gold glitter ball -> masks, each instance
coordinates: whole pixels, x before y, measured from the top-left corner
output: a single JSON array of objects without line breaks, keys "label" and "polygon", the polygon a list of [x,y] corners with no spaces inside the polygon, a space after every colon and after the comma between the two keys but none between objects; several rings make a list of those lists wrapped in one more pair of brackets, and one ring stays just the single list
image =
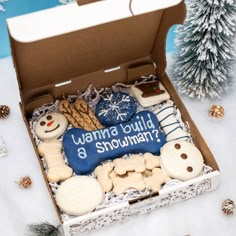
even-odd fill
[{"label": "gold glitter ball", "polygon": [[235,205],[234,201],[230,199],[226,199],[222,204],[222,210],[225,215],[229,216],[233,215],[234,211]]},{"label": "gold glitter ball", "polygon": [[218,118],[223,118],[224,116],[224,112],[225,114],[223,106],[219,105],[212,105],[209,110],[209,114],[211,117]]},{"label": "gold glitter ball", "polygon": [[8,117],[10,113],[10,108],[8,106],[4,105],[0,105],[0,119],[3,118],[3,119]]},{"label": "gold glitter ball", "polygon": [[16,183],[20,186],[19,187],[26,189],[30,188],[32,184],[32,181],[30,177],[28,176],[24,177],[23,177]]}]

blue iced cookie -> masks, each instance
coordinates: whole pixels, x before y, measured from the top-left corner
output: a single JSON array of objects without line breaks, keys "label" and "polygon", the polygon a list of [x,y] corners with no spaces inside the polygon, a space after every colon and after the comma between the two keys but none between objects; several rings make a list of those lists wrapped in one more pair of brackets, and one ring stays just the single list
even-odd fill
[{"label": "blue iced cookie", "polygon": [[160,149],[166,142],[165,136],[159,129],[159,123],[155,115],[149,111],[143,111],[136,114],[130,121],[102,129],[91,131],[87,131],[77,128],[73,128],[69,130],[64,134],[63,143],[64,150],[68,160],[69,164],[74,171],[78,175],[91,173],[103,160],[111,160],[126,154],[136,154],[149,152],[158,155],[160,154]]},{"label": "blue iced cookie", "polygon": [[112,93],[108,94],[103,98],[99,101],[96,107],[96,115],[100,122],[105,126],[110,126],[125,122],[130,120],[135,113],[137,108],[136,101],[134,98],[125,93],[121,92],[116,92],[118,93]]}]

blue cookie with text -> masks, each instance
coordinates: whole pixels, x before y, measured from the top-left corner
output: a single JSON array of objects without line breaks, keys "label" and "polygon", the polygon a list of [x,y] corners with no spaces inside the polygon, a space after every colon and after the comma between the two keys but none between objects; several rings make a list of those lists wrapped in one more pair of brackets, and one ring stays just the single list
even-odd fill
[{"label": "blue cookie with text", "polygon": [[68,160],[69,164],[76,174],[80,175],[83,174],[89,174],[103,161],[108,160],[112,160],[116,158],[121,157],[126,154],[135,154],[149,152],[159,156],[160,152],[160,149],[166,142],[165,136],[159,128],[159,123],[155,115],[149,111],[141,111],[134,116],[130,121],[102,129],[91,131],[87,131],[77,128],[73,128],[69,130],[64,134],[63,143],[64,150]]},{"label": "blue cookie with text", "polygon": [[98,103],[96,107],[96,115],[100,122],[105,126],[110,126],[125,122],[130,120],[135,113],[137,108],[137,104],[135,98],[134,98],[123,92],[114,92],[104,96]]}]

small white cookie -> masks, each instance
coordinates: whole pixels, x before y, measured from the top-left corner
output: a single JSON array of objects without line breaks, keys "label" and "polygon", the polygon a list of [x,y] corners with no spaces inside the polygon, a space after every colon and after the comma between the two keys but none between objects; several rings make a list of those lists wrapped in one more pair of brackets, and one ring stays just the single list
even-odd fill
[{"label": "small white cookie", "polygon": [[103,191],[101,186],[97,180],[92,177],[86,176],[75,176],[68,179],[60,185],[56,193],[55,198],[57,204],[62,211],[70,215],[79,216],[91,212],[103,201],[104,197]]},{"label": "small white cookie", "polygon": [[95,169],[94,173],[102,187],[104,192],[110,192],[112,190],[113,186],[112,180],[109,175],[113,170],[113,163],[109,162],[107,163],[99,166]]},{"label": "small white cookie", "polygon": [[145,153],[143,156],[145,161],[145,165],[147,170],[153,170],[155,168],[160,167],[160,157],[158,156],[153,155],[152,153]]},{"label": "small white cookie", "polygon": [[139,191],[141,191],[145,189],[145,185],[142,174],[140,173],[132,172],[134,173],[129,173],[129,175],[128,176],[123,178],[119,177],[114,177],[113,181],[113,185],[114,185],[113,191],[115,195],[119,195],[123,193],[127,190],[131,188],[133,188]]},{"label": "small white cookie", "polygon": [[73,172],[71,168],[65,164],[62,153],[61,154],[62,144],[60,140],[54,139],[55,140],[44,141],[46,142],[41,142],[38,146],[38,151],[40,155],[40,156],[44,157],[45,160],[47,164],[48,169],[47,173],[47,177],[49,182],[54,183],[60,181],[65,180],[72,176]]},{"label": "small white cookie", "polygon": [[44,140],[49,140],[57,138],[63,134],[67,128],[68,124],[68,122],[65,116],[59,113],[49,113],[38,119],[40,120],[36,123],[35,130],[36,134],[41,140],[46,141]]},{"label": "small white cookie", "polygon": [[138,173],[144,172],[145,170],[145,164],[144,160],[141,156],[137,155],[133,155],[133,156],[127,159],[120,158],[116,159],[113,161],[114,165],[115,165],[114,170],[118,175],[123,175],[127,173],[129,171],[134,171]]},{"label": "small white cookie", "polygon": [[131,90],[131,94],[137,99],[141,106],[146,107],[161,103],[162,102],[170,99],[170,95],[169,94],[160,81],[156,80],[156,81],[149,82],[137,85],[132,85],[130,89]]},{"label": "small white cookie", "polygon": [[200,151],[194,145],[190,143],[185,141],[184,141],[177,140],[166,143],[161,150],[161,159],[160,161],[161,167],[165,174],[173,178],[184,181],[194,178],[198,176],[202,173],[204,162],[203,157]]},{"label": "small white cookie", "polygon": [[172,179],[170,177],[165,175],[163,171],[159,168],[154,168],[152,171],[152,175],[145,178],[144,179],[144,180],[146,187],[147,188],[155,192],[155,191],[159,191],[162,185],[162,184],[166,183]]}]

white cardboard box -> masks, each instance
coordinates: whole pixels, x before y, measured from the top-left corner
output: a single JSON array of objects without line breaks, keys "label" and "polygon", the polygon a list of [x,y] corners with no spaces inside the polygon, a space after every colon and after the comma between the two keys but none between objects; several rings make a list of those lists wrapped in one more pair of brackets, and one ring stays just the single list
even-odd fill
[{"label": "white cardboard box", "polygon": [[13,59],[17,75],[21,97],[20,103],[22,114],[38,158],[45,181],[55,206],[55,210],[61,222],[61,218],[50,188],[28,124],[28,118],[34,108],[53,101],[67,94],[72,94],[78,90],[85,90],[91,82],[98,87],[109,86],[116,82],[131,83],[142,75],[156,74],[170,93],[171,98],[180,110],[184,121],[188,122],[194,143],[201,150],[206,164],[212,167],[213,171],[209,174],[181,183],[174,187],[169,187],[147,197],[133,200],[69,220],[63,223],[64,232],[66,236],[75,236],[81,233],[120,221],[133,216],[149,212],[157,208],[166,206],[204,193],[215,189],[219,183],[220,173],[216,162],[214,158],[165,72],[166,66],[165,43],[168,30],[173,24],[182,23],[185,17],[185,3],[180,0],[142,0],[104,0],[80,6],[75,3],[9,19],[7,21],[11,43]]}]

